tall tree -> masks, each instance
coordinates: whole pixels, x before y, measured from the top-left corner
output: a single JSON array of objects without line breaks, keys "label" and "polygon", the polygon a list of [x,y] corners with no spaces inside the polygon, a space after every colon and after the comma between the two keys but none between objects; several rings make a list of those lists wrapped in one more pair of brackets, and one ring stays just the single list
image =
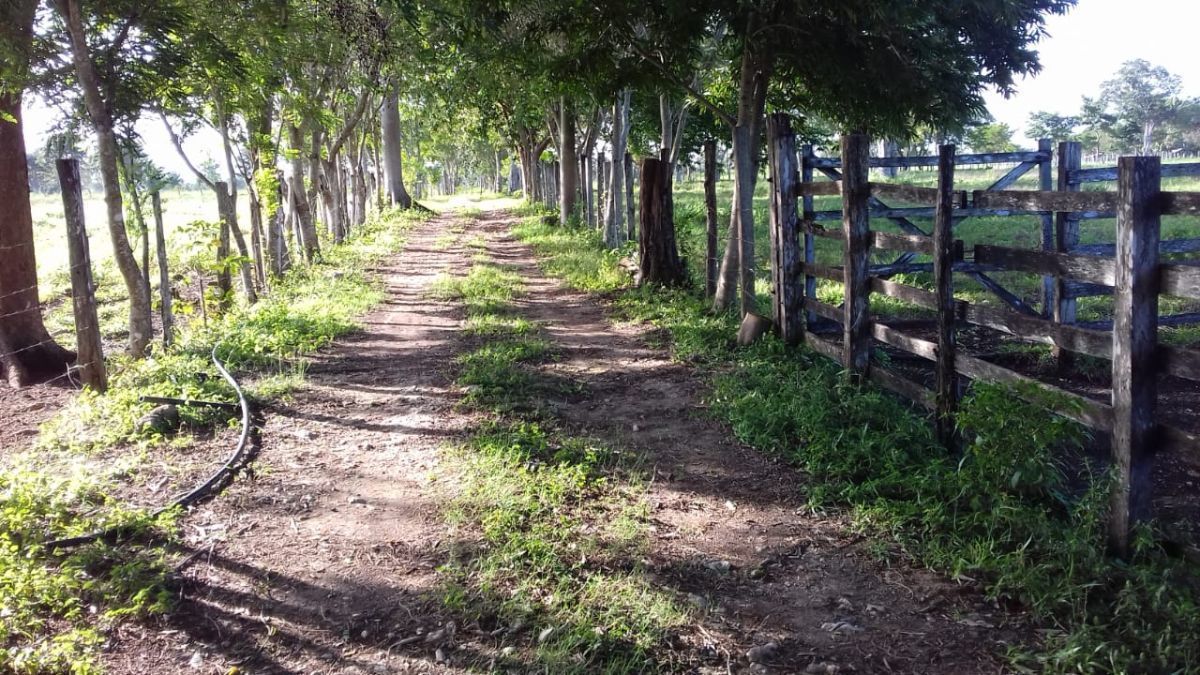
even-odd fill
[{"label": "tall tree", "polygon": [[1142,154],[1151,154],[1156,131],[1171,118],[1180,105],[1181,79],[1160,66],[1154,66],[1141,58],[1124,62],[1113,78],[1103,83],[1100,101],[1116,118],[1112,132],[1130,148],[1139,147]]},{"label": "tall tree", "polygon": [[30,57],[37,0],[7,0],[0,4],[0,156],[7,159],[0,161],[0,203],[5,204],[5,213],[0,218],[0,257],[5,261],[0,266],[0,374],[13,386],[21,386],[63,374],[74,356],[51,339],[43,323],[39,296],[27,165],[22,120],[22,98]]}]

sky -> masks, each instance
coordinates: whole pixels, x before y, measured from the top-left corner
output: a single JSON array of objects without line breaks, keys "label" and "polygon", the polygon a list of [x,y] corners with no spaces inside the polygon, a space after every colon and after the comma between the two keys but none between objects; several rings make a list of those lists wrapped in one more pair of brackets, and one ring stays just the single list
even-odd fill
[{"label": "sky", "polygon": [[1030,113],[1041,110],[1064,114],[1078,113],[1083,95],[1096,96],[1105,80],[1110,79],[1124,61],[1140,58],[1163,67],[1182,78],[1185,96],[1200,96],[1200,60],[1197,56],[1197,24],[1200,19],[1200,3],[1195,0],[1079,0],[1077,6],[1064,16],[1049,16],[1045,24],[1048,35],[1038,46],[1043,70],[1034,77],[1018,81],[1016,94],[1008,99],[994,93],[987,97],[988,108],[997,120],[1018,129],[1017,142],[1022,145],[1024,125]]},{"label": "sky", "polygon": [[[1029,114],[1041,110],[1064,114],[1078,113],[1082,96],[1098,94],[1102,83],[1111,77],[1123,62],[1139,57],[1182,77],[1185,96],[1200,96],[1200,58],[1196,58],[1196,26],[1200,24],[1200,0],[1079,0],[1077,6],[1065,15],[1048,17],[1046,24],[1047,35],[1038,46],[1043,69],[1038,75],[1017,81],[1017,92],[1007,99],[995,92],[988,95],[987,104],[996,120],[1014,127],[1018,144],[1032,147],[1033,141],[1022,134]],[[147,119],[138,127],[151,157],[160,165],[190,181],[192,175],[173,148],[159,119]],[[40,147],[56,113],[30,99],[25,114],[27,145],[31,151]],[[185,150],[197,165],[207,157],[219,158],[220,143],[214,132],[202,132],[185,142]]]}]

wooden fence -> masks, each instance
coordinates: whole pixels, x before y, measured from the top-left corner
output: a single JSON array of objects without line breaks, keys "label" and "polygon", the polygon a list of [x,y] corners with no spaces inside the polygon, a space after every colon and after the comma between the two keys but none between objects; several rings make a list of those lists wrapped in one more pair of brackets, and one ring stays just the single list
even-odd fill
[{"label": "wooden fence", "polygon": [[[1173,244],[1160,241],[1160,215],[1200,215],[1200,193],[1162,192],[1160,178],[1200,169],[1163,167],[1158,158],[1125,157],[1114,171],[1060,165],[1057,192],[1049,188],[1050,146],[1044,141],[1036,152],[956,156],[954,146],[943,146],[936,158],[869,158],[869,140],[861,134],[844,137],[840,160],[812,157],[810,152],[799,153],[786,115],[774,115],[769,121],[771,255],[775,318],[785,341],[804,344],[844,365],[852,375],[871,380],[933,411],[939,438],[951,445],[962,379],[1034,385],[1055,392],[1063,403],[1055,412],[1109,435],[1117,480],[1110,517],[1110,544],[1116,552],[1128,552],[1131,524],[1150,516],[1152,457],[1161,447],[1196,452],[1200,438],[1156,420],[1157,382],[1160,373],[1200,381],[1200,352],[1158,343],[1158,296],[1162,294],[1200,300],[1200,264],[1159,261],[1160,251],[1174,252]],[[1098,401],[1033,379],[957,349],[956,332],[966,325],[982,326],[1018,338],[1112,361],[1112,401]],[[1048,299],[1059,298],[1039,312],[1007,300],[1004,307],[969,303],[954,297],[955,272],[975,277],[1000,269],[1043,275]],[[1050,241],[1049,251],[978,245],[969,252],[954,236],[954,224],[965,216],[1025,213],[1043,218],[1043,242]],[[1106,289],[1116,297],[1112,331],[1072,325],[1061,309],[1073,282]],[[898,324],[869,314],[872,293],[894,298],[936,313],[936,340],[904,332]],[[895,266],[870,266],[872,248],[897,252],[906,266],[918,255],[931,257],[934,291],[895,282],[889,278]],[[1080,215],[1116,217],[1115,243],[1110,250],[1071,251],[1071,227]],[[876,341],[934,363],[934,388],[910,380],[871,358]],[[1018,161],[1019,165],[985,191],[955,190],[955,165]],[[938,187],[929,188],[870,182],[871,166],[938,166]],[[813,196],[836,195],[842,198],[841,229],[821,227],[830,214],[813,210]],[[825,238],[841,242],[842,265],[834,266],[815,263],[813,238]],[[840,307],[818,301],[815,291],[818,277],[841,284],[845,299]],[[1008,191],[1021,172],[1039,169],[1039,191]],[[1119,185],[1115,192],[1073,191],[1081,181],[1115,178]],[[840,342],[812,330],[820,318],[841,324]],[[870,217],[884,217],[901,226],[902,234],[873,231]],[[933,217],[932,233],[900,222],[919,214]],[[926,205],[918,209],[890,209],[881,200],[887,198]],[[836,180],[811,183],[814,168]],[[1064,143],[1060,157],[1075,151]]]}]

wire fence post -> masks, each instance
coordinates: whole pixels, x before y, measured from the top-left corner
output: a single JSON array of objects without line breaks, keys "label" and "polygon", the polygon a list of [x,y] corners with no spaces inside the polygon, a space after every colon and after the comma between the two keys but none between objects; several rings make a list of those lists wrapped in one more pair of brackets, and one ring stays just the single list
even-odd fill
[{"label": "wire fence post", "polygon": [[869,201],[871,194],[869,179],[869,139],[867,135],[855,133],[842,136],[842,175],[843,224],[845,244],[843,262],[844,289],[843,324],[843,344],[846,368],[855,376],[866,377],[870,366],[871,328],[869,313],[869,260],[870,244]]},{"label": "wire fence post", "polygon": [[957,257],[953,233],[954,216],[955,145],[942,145],[939,150],[937,199],[933,232],[934,274],[937,302],[936,414],[935,421],[937,437],[946,448],[957,447],[956,419],[959,397],[958,377],[955,366],[956,349],[955,300],[953,292],[953,266]]},{"label": "wire fence post", "polygon": [[82,383],[100,393],[107,389],[107,378],[97,312],[89,248],[84,217],[84,206],[78,159],[58,159],[56,165],[61,187],[66,222],[73,304],[78,358],[77,362]]},{"label": "wire fence post", "polygon": [[768,145],[770,176],[770,221],[771,265],[773,288],[774,318],[785,343],[794,345],[802,341],[803,334],[804,280],[799,273],[802,254],[800,249],[798,219],[796,206],[797,178],[795,137],[787,113],[775,113],[768,118]]}]

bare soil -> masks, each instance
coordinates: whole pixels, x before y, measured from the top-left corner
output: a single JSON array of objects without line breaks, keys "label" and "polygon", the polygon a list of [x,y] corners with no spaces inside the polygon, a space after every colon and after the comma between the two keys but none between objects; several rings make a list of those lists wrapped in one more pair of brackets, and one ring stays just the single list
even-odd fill
[{"label": "bare soil", "polygon": [[[428,290],[440,273],[465,274],[472,254],[463,242],[481,234],[493,259],[516,267],[528,290],[515,304],[528,319],[542,322],[560,357],[538,367],[580,385],[576,394],[545,403],[563,426],[640,457],[653,476],[648,495],[653,525],[647,567],[654,581],[696,607],[696,625],[679,636],[671,662],[687,664],[690,672],[1004,673],[1004,646],[1031,643],[1035,632],[1021,617],[985,602],[969,581],[957,583],[884,554],[889,546],[857,536],[843,516],[813,513],[805,507],[806,477],[735,442],[730,431],[706,416],[703,384],[687,366],[673,362],[646,327],[612,323],[603,304],[542,275],[530,251],[507,233],[515,217],[492,211],[473,223],[447,248],[453,217],[442,215],[415,229],[405,250],[377,270],[387,285],[388,300],[363,320],[363,331],[335,343],[313,361],[306,385],[292,399],[263,411],[262,447],[252,473],[241,476],[223,495],[187,514],[176,582],[180,601],[168,616],[117,625],[106,648],[105,665],[111,673],[427,673],[488,671],[504,639],[444,609],[437,569],[451,549],[441,511],[448,491],[445,447],[468,434],[480,421],[462,407],[452,382],[454,357],[467,349],[460,306],[431,299]],[[21,426],[0,425],[4,439],[26,437],[38,411],[26,411]],[[750,664],[748,649],[775,642],[763,664]]]}]

